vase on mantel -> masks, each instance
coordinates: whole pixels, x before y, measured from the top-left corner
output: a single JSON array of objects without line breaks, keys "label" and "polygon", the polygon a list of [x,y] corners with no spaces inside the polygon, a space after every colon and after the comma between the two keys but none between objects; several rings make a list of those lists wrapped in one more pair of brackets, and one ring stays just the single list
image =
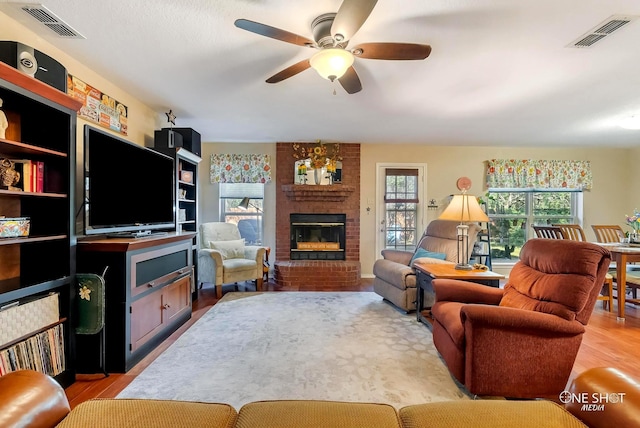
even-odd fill
[{"label": "vase on mantel", "polygon": [[315,168],[314,171],[314,181],[316,185],[320,185],[323,173],[323,169],[321,168]]}]

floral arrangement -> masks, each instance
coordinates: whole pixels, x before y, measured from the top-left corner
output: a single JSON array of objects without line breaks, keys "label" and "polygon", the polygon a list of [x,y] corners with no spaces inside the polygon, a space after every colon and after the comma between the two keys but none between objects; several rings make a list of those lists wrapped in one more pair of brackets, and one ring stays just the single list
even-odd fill
[{"label": "floral arrangement", "polygon": [[631,227],[633,229],[634,233],[640,233],[640,212],[636,209],[635,208],[633,216],[626,215],[626,221],[627,225]]},{"label": "floral arrangement", "polygon": [[335,163],[342,160],[339,150],[339,144],[334,144],[330,153],[325,144],[318,140],[315,146],[306,144],[294,143],[293,146],[293,157],[298,160],[310,159],[310,169],[319,169],[326,166],[335,171]]}]

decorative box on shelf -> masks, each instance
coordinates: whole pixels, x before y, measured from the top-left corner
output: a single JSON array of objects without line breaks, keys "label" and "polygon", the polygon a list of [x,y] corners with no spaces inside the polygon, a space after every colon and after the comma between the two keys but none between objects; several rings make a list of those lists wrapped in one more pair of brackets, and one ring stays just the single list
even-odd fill
[{"label": "decorative box on shelf", "polygon": [[26,217],[8,218],[0,217],[0,238],[6,238],[25,237],[29,236],[30,226],[30,218]]},{"label": "decorative box on shelf", "polygon": [[0,348],[2,346],[59,321],[60,316],[59,311],[59,293],[51,293],[49,295],[16,305],[0,311]]}]

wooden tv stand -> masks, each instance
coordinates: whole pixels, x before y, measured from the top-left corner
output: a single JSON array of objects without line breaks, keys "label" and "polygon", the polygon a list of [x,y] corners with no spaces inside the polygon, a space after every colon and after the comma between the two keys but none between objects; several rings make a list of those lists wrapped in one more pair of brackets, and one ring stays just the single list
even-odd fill
[{"label": "wooden tv stand", "polygon": [[[191,286],[193,279],[192,240],[196,233],[185,233],[177,234],[172,232],[166,235],[137,238],[86,238],[78,241],[77,267],[79,273],[102,273],[108,265],[105,277],[105,302],[106,372],[126,372],[130,369],[191,317]],[[77,336],[77,357],[79,372],[95,372],[100,363],[99,343],[94,336]]]}]

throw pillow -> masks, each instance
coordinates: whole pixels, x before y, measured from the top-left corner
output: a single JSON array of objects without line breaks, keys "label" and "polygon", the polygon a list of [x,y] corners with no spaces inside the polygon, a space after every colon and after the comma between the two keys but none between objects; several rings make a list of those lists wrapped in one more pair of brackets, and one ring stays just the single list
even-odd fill
[{"label": "throw pillow", "polygon": [[436,259],[445,260],[446,258],[446,254],[442,253],[434,252],[429,251],[422,248],[418,248],[415,252],[410,262],[409,266],[413,266],[413,264],[416,259],[426,257]]},{"label": "throw pillow", "polygon": [[244,258],[245,239],[239,239],[241,240],[218,241],[209,241],[209,248],[217,250],[222,254],[223,259],[231,259]]}]

